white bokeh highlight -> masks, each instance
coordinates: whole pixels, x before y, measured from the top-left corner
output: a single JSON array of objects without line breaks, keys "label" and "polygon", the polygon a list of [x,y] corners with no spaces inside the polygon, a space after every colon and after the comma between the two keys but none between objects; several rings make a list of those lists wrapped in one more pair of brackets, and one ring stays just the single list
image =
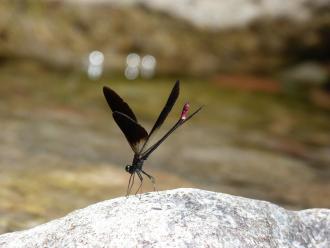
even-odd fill
[{"label": "white bokeh highlight", "polygon": [[88,64],[87,73],[89,78],[93,80],[97,80],[98,79],[102,76],[103,70],[104,59],[104,55],[102,52],[98,51],[93,51],[89,54],[88,59]]},{"label": "white bokeh highlight", "polygon": [[140,55],[139,55],[135,53],[131,53],[127,55],[126,60],[126,67],[124,73],[125,77],[130,80],[134,80],[139,77],[139,75],[144,78],[152,78],[155,74],[156,64],[156,59],[154,56],[150,55],[146,55],[141,59]]}]

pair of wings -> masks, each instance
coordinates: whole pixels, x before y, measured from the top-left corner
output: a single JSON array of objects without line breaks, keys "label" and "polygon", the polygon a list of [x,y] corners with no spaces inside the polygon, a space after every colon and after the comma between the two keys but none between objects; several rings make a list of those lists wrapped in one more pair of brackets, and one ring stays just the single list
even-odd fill
[{"label": "pair of wings", "polygon": [[[138,122],[136,117],[134,113],[129,106],[116,92],[111,89],[107,87],[103,87],[103,92],[108,104],[112,111],[113,117],[115,121],[121,130],[124,134],[134,153],[139,155],[149,153],[153,150],[172,132],[179,126],[180,119],[172,128],[163,138],[147,150],[147,145],[149,140],[151,136],[155,134],[156,132],[164,122],[175,103],[179,95],[179,81],[176,82],[173,88],[163,109],[157,119],[149,134]],[[186,119],[182,123],[190,118],[201,109],[199,109]]]}]

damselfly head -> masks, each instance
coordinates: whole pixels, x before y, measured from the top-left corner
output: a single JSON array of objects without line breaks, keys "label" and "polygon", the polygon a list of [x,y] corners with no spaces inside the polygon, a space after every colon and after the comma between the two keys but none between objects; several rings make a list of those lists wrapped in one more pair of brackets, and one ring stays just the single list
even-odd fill
[{"label": "damselfly head", "polygon": [[183,107],[180,119],[183,120],[185,120],[187,117],[187,115],[189,111],[190,106],[189,103],[185,103]]},{"label": "damselfly head", "polygon": [[126,165],[125,169],[126,171],[127,172],[131,174],[133,173],[133,166],[131,165]]}]

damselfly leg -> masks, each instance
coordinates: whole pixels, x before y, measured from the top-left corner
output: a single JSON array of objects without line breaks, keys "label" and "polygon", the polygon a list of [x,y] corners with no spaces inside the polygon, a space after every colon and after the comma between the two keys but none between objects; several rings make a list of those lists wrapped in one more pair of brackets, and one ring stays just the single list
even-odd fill
[{"label": "damselfly leg", "polygon": [[129,179],[129,182],[127,188],[127,192],[126,197],[128,197],[134,184],[135,173],[132,173]]},{"label": "damselfly leg", "polygon": [[135,194],[136,195],[139,191],[141,188],[141,192],[142,194],[142,190],[143,178],[139,171],[136,171],[137,174],[140,180],[140,184]]},{"label": "damselfly leg", "polygon": [[156,191],[157,191],[156,187],[155,178],[144,171],[142,169],[141,172],[147,176],[152,183],[153,185],[153,190]]}]

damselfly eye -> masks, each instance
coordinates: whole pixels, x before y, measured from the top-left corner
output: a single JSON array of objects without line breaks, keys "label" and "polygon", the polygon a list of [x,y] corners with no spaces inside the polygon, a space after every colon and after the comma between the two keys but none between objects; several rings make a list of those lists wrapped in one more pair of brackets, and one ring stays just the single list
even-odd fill
[{"label": "damselfly eye", "polygon": [[130,172],[131,165],[126,165],[125,170],[128,172]]}]

